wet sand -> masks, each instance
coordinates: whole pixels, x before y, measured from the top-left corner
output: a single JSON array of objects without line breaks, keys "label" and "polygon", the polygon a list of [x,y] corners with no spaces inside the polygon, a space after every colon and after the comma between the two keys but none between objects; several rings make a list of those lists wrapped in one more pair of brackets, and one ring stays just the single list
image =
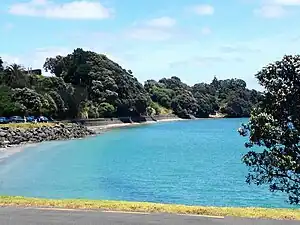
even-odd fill
[{"label": "wet sand", "polygon": [[0,148],[0,162],[9,157],[15,154],[20,152],[29,147],[32,147],[37,145],[40,143],[23,143],[25,144],[15,145],[17,146],[12,146],[5,148]]}]

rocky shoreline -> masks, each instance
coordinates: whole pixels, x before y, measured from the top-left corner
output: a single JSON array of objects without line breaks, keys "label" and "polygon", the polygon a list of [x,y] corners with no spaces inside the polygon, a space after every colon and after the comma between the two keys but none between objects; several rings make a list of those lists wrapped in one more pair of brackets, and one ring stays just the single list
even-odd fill
[{"label": "rocky shoreline", "polygon": [[95,132],[91,130],[84,126],[75,124],[57,124],[53,126],[44,126],[36,128],[16,128],[4,127],[0,128],[0,148],[5,148],[18,145],[29,143],[37,143],[45,141],[58,140],[64,140],[77,138],[81,138],[95,134]]},{"label": "rocky shoreline", "polygon": [[73,139],[82,138],[93,135],[96,135],[111,129],[120,128],[130,126],[134,126],[150,124],[158,122],[168,122],[182,120],[182,119],[174,117],[175,118],[170,118],[162,119],[154,121],[149,121],[137,123],[125,123],[118,121],[113,121],[113,123],[108,123],[100,125],[92,124],[88,126],[75,123],[59,123],[55,125],[51,126],[44,126],[33,128],[22,128],[4,127],[0,127],[0,149],[4,150],[13,147],[25,146],[23,145],[38,143],[46,141],[59,140],[66,140]]}]

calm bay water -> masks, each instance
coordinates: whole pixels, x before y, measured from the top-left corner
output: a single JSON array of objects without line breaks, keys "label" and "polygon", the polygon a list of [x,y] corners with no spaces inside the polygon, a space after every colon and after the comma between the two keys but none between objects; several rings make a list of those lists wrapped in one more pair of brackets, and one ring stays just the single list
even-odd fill
[{"label": "calm bay water", "polygon": [[269,192],[267,187],[248,186],[244,181],[248,170],[241,162],[241,157],[246,151],[243,145],[245,140],[237,134],[237,129],[242,122],[246,122],[246,119],[218,119],[216,120],[182,121],[164,123],[114,130],[98,136],[80,140],[64,141],[44,143],[31,147],[0,162],[0,195],[18,195],[32,197],[102,199],[172,203],[195,205],[281,207],[291,207],[285,201],[285,196]]}]

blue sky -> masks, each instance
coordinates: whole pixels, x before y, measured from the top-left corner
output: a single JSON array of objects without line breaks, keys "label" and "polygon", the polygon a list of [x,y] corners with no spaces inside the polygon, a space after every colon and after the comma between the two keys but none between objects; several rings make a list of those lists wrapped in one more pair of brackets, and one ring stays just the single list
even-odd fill
[{"label": "blue sky", "polygon": [[131,69],[136,77],[142,82],[150,78],[159,79],[163,77],[177,76],[189,84],[200,82],[210,82],[215,75],[220,79],[236,77],[244,79],[250,88],[260,89],[253,75],[264,66],[273,61],[281,59],[284,54],[296,54],[300,52],[300,30],[296,21],[300,20],[300,0],[169,0],[154,0],[148,1],[130,0],[6,0],[0,2],[0,25],[1,35],[0,56],[8,63],[14,62],[22,64],[26,67],[41,68],[46,57],[52,57],[58,54],[65,55],[78,47],[103,53],[127,69]]}]

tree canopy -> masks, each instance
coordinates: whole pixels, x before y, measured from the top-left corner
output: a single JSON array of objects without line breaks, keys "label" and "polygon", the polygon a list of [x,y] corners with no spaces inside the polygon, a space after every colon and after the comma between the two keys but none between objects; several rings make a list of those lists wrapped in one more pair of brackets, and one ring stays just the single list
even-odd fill
[{"label": "tree canopy", "polygon": [[184,83],[177,77],[163,78],[158,81],[149,80],[143,85],[135,78],[132,71],[123,68],[104,55],[78,48],[66,56],[59,56],[45,59],[44,70],[51,73],[55,76],[45,76],[33,74],[25,70],[22,66],[15,64],[5,67],[0,59],[0,85],[4,88],[0,100],[0,107],[12,99],[12,105],[6,109],[0,110],[0,115],[24,115],[31,114],[36,115],[43,114],[58,118],[81,118],[137,116],[150,114],[173,113],[183,118],[198,117],[206,117],[218,111],[229,117],[249,116],[251,107],[258,102],[259,93],[253,90],[247,90],[245,81],[238,79],[219,80],[215,78],[211,84],[198,84],[191,86]]},{"label": "tree canopy", "polygon": [[259,82],[265,89],[262,100],[252,112],[250,120],[248,124],[244,124],[239,130],[241,135],[248,137],[248,142],[245,144],[249,151],[243,158],[244,163],[249,167],[249,174],[247,178],[247,182],[259,185],[269,185],[270,190],[274,192],[278,191],[286,193],[291,204],[300,204],[300,108],[300,55],[295,56],[284,56],[282,60],[268,65],[255,75]]},{"label": "tree canopy", "polygon": [[177,77],[172,77],[168,79],[164,78],[157,82],[153,80],[146,81],[144,86],[153,101],[167,108],[171,108],[178,116],[185,118],[195,117],[204,118],[208,117],[216,112],[220,112],[229,117],[246,117],[250,115],[251,108],[258,103],[261,94],[255,90],[247,90],[245,81],[238,79],[219,80],[215,77],[211,84],[199,83],[191,87],[184,83]]}]

